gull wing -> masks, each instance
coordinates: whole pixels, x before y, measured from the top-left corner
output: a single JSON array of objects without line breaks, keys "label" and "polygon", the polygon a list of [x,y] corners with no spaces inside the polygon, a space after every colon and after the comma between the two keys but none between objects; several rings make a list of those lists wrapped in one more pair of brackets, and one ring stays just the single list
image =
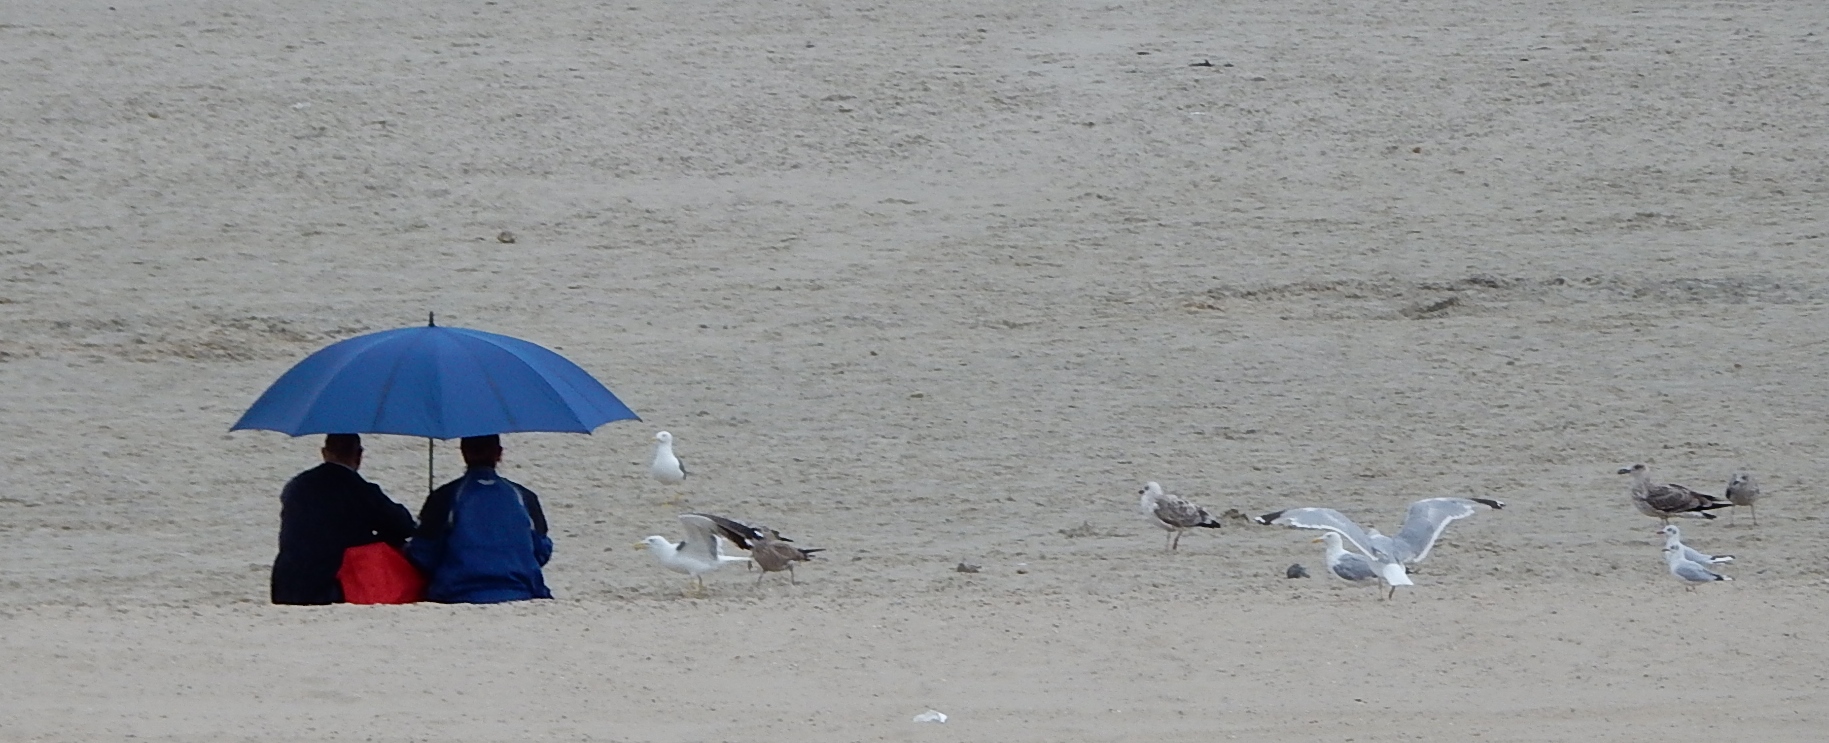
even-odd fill
[{"label": "gull wing", "polygon": [[1329,508],[1305,507],[1268,513],[1256,518],[1259,524],[1288,526],[1297,528],[1326,530],[1338,533],[1366,555],[1376,557],[1385,553],[1374,546],[1374,541],[1363,528],[1336,510]]},{"label": "gull wing", "polygon": [[685,528],[687,535],[678,547],[678,552],[683,556],[689,556],[693,559],[715,565],[720,562],[721,552],[717,545],[716,524],[709,518],[700,514],[682,514],[677,517]]},{"label": "gull wing", "polygon": [[1495,500],[1444,497],[1424,499],[1414,502],[1408,509],[1404,523],[1396,537],[1398,554],[1394,556],[1406,563],[1417,563],[1425,559],[1440,536],[1451,522],[1474,515],[1478,512],[1477,506],[1485,506],[1495,509],[1504,509],[1504,503]]},{"label": "gull wing", "polygon": [[1369,581],[1378,579],[1379,574],[1374,568],[1371,561],[1366,556],[1350,553],[1343,553],[1340,559],[1328,567],[1338,576],[1347,580],[1356,582]]},{"label": "gull wing", "polygon": [[1164,494],[1154,498],[1153,516],[1167,525],[1186,528],[1213,523],[1212,518],[1206,510],[1179,496]]},{"label": "gull wing", "polygon": [[724,517],[706,513],[694,513],[689,515],[701,517],[707,520],[712,524],[714,533],[727,539],[741,549],[748,550],[753,549],[753,544],[762,540],[766,536],[761,529]]},{"label": "gull wing", "polygon": [[1704,494],[1674,483],[1651,485],[1645,495],[1645,501],[1654,509],[1665,513],[1696,512],[1732,505],[1716,497]]},{"label": "gull wing", "polygon": [[1725,576],[1712,572],[1702,565],[1690,560],[1684,559],[1675,561],[1671,566],[1671,571],[1681,579],[1692,582],[1707,582],[1727,580]]}]

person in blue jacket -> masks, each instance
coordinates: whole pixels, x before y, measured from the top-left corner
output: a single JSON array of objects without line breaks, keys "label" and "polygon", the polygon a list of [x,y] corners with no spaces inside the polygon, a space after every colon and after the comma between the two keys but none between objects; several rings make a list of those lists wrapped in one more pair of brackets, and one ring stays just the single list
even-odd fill
[{"label": "person in blue jacket", "polygon": [[541,570],[554,549],[537,495],[495,472],[503,452],[498,435],[463,437],[460,448],[467,467],[465,475],[434,490],[422,507],[419,526],[408,546],[407,557],[427,576],[426,600],[445,603],[488,603],[551,598]]}]

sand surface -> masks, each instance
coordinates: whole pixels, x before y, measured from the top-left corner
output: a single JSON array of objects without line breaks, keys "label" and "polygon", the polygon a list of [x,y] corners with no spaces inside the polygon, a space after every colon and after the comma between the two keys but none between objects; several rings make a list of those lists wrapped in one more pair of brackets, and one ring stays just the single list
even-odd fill
[{"label": "sand surface", "polygon": [[[903,2],[99,2],[0,7],[0,740],[1256,741],[1820,741],[1829,718],[1829,556],[1822,544],[1829,363],[1829,10],[1817,2]],[[268,383],[314,348],[359,333],[422,322],[434,310],[443,323],[513,334],[561,350],[643,415],[594,434],[510,436],[506,473],[543,494],[559,549],[546,574],[560,600],[520,606],[276,608],[264,604],[282,482],[315,461],[319,440],[226,429]],[[1146,479],[1224,512],[1329,504],[1388,531],[1415,497],[1473,494],[1510,505],[1457,524],[1396,602],[1334,580],[1282,578],[1293,561],[1321,574],[1311,534],[1232,521],[1169,552],[1134,507]],[[1643,460],[1664,478],[1718,491],[1735,469],[1758,472],[1768,494],[1757,528],[1742,514],[1686,529],[1696,547],[1739,555],[1728,582],[1688,594],[1662,569],[1653,522],[1628,507],[1617,468]],[[676,535],[682,507],[762,521],[830,553],[792,585],[725,571],[700,600],[629,545],[648,534]],[[370,436],[365,474],[416,510],[426,485],[424,440]],[[695,472],[678,506],[643,472],[652,433],[665,427]],[[455,473],[455,447],[440,443],[440,480]],[[953,716],[944,726],[909,721],[929,707]]]}]

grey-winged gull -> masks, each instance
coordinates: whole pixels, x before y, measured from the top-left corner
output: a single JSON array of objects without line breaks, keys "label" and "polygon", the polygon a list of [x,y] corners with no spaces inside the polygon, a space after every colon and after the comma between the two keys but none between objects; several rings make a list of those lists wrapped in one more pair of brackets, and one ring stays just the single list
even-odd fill
[{"label": "grey-winged gull", "polygon": [[677,517],[686,530],[686,537],[679,543],[673,543],[663,537],[656,535],[646,537],[637,547],[646,547],[649,552],[663,567],[691,576],[694,584],[701,593],[705,590],[702,576],[730,562],[749,562],[750,558],[723,554],[718,535],[718,527],[711,518],[700,514],[682,514]]},{"label": "grey-winged gull", "polygon": [[1761,496],[1760,487],[1750,473],[1738,472],[1732,475],[1728,484],[1725,495],[1727,500],[1736,506],[1735,513],[1737,518],[1738,507],[1743,506],[1747,507],[1755,525],[1757,526],[1756,503]]},{"label": "grey-winged gull", "polygon": [[1715,509],[1729,507],[1733,504],[1721,498],[1701,493],[1674,483],[1656,484],[1652,482],[1646,465],[1639,463],[1619,470],[1618,474],[1631,474],[1629,493],[1633,504],[1642,514],[1661,519],[1666,525],[1672,517],[1713,519],[1717,516],[1706,512]]},{"label": "grey-winged gull", "polygon": [[1676,525],[1666,525],[1657,531],[1665,537],[1664,547],[1668,548],[1673,547],[1678,549],[1685,559],[1704,565],[1732,563],[1735,558],[1731,555],[1710,555],[1702,553],[1688,546],[1681,541],[1680,530]]},{"label": "grey-winged gull", "polygon": [[[667,485],[680,485],[687,478],[687,472],[682,463],[673,450],[673,435],[666,431],[660,431],[655,434],[656,445],[649,469],[650,475],[656,480]],[[677,494],[670,494],[667,502],[671,503],[677,498]]]},{"label": "grey-winged gull", "polygon": [[[1384,561],[1376,561],[1363,555],[1347,551],[1344,547],[1340,532],[1328,531],[1311,541],[1326,543],[1325,563],[1328,571],[1342,580],[1361,585],[1380,585],[1380,598],[1392,598],[1398,586],[1414,585],[1399,563]],[[1389,586],[1389,594],[1385,591],[1384,586]]]},{"label": "grey-winged gull", "polygon": [[1729,577],[1711,571],[1701,563],[1685,558],[1681,546],[1667,546],[1662,549],[1668,568],[1672,575],[1684,582],[1687,590],[1694,591],[1696,586],[1700,584],[1721,581],[1731,581]]},{"label": "grey-winged gull", "polygon": [[1478,498],[1438,497],[1419,500],[1409,505],[1403,525],[1395,536],[1384,535],[1375,530],[1366,530],[1336,510],[1329,508],[1298,508],[1268,513],[1254,519],[1261,524],[1327,530],[1339,533],[1367,556],[1377,558],[1382,556],[1405,566],[1414,565],[1425,560],[1449,523],[1477,514],[1480,506],[1502,510],[1505,504],[1497,500]]},{"label": "grey-winged gull", "polygon": [[1221,528],[1221,524],[1204,509],[1179,496],[1165,493],[1157,482],[1149,481],[1139,492],[1140,496],[1139,507],[1143,514],[1159,527],[1168,531],[1167,549],[1176,551],[1181,533],[1190,528]]}]

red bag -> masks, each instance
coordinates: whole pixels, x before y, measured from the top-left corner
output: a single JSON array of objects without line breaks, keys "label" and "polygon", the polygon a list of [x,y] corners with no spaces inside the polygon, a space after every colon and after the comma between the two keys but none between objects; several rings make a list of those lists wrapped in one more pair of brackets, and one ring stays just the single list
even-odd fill
[{"label": "red bag", "polygon": [[352,604],[396,604],[413,603],[421,600],[426,582],[400,550],[385,542],[376,542],[347,549],[337,575],[343,590],[345,601]]}]

